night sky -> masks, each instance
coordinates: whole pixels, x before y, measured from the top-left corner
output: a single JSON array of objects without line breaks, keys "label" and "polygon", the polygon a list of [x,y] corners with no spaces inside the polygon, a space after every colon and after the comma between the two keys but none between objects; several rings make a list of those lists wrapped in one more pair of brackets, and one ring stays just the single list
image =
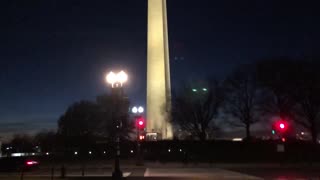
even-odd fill
[{"label": "night sky", "polygon": [[[129,73],[130,81],[126,85],[126,90],[133,104],[145,105],[146,84],[147,0],[11,0],[0,2],[0,130],[0,134],[39,131],[43,129],[55,129],[59,118],[70,104],[83,99],[94,100],[95,96],[105,93],[109,89],[104,80],[105,73],[113,69],[123,69]],[[210,0],[168,0],[168,11],[171,75],[173,87],[177,87],[182,80],[197,79],[212,76],[222,79],[237,65],[269,58],[281,56],[298,57],[319,55],[320,26],[316,11],[315,1],[243,0],[222,0],[218,1]]]}]

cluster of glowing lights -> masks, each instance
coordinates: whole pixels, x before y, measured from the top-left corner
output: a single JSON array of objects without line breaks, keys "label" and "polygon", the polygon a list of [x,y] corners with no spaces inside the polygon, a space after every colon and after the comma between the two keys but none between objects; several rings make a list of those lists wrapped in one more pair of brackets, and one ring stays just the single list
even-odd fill
[{"label": "cluster of glowing lights", "polygon": [[[203,92],[207,92],[209,90],[207,88],[203,88],[201,89]],[[198,92],[198,89],[193,88],[192,91],[194,92]]]},{"label": "cluster of glowing lights", "polygon": [[142,106],[136,107],[135,105],[132,109],[132,113],[136,114],[137,113],[143,113],[144,112],[144,108]]},{"label": "cluster of glowing lights", "polygon": [[139,138],[140,140],[144,140],[145,138],[145,136],[144,135],[140,135]]},{"label": "cluster of glowing lights", "polygon": [[116,85],[120,84],[122,87],[123,83],[127,82],[128,78],[128,75],[123,71],[121,71],[117,73],[115,73],[111,71],[111,72],[107,74],[106,79],[107,82],[112,85],[113,88],[116,83]]}]

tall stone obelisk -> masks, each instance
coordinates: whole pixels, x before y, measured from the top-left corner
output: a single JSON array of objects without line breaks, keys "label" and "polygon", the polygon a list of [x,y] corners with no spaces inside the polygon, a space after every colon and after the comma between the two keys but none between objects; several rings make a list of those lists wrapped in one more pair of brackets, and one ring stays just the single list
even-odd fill
[{"label": "tall stone obelisk", "polygon": [[147,55],[147,133],[153,134],[157,133],[157,139],[172,139],[173,135],[172,131],[172,127],[168,120],[169,120],[168,116],[170,111],[171,105],[171,93],[170,74],[169,53],[168,36],[167,17],[166,0],[148,0],[148,32]]}]

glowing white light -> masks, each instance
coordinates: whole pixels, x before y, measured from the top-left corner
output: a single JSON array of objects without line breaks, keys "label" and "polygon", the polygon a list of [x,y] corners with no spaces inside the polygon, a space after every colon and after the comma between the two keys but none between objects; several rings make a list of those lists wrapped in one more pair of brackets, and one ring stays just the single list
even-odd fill
[{"label": "glowing white light", "polygon": [[132,113],[137,113],[138,112],[138,108],[137,107],[133,107],[132,109]]},{"label": "glowing white light", "polygon": [[17,157],[26,156],[26,154],[24,153],[12,153],[11,156],[13,157]]},{"label": "glowing white light", "polygon": [[233,138],[232,141],[242,141],[244,139],[240,138]]},{"label": "glowing white light", "polygon": [[49,155],[49,152],[47,152],[46,155]]},{"label": "glowing white light", "polygon": [[117,75],[117,79],[116,77],[118,83],[119,82],[122,84],[128,80],[128,75],[123,71],[119,72]]},{"label": "glowing white light", "polygon": [[106,81],[112,85],[113,87],[113,85],[117,80],[117,75],[111,71],[106,77]]},{"label": "glowing white light", "polygon": [[182,152],[182,149],[179,149],[180,152]]},{"label": "glowing white light", "polygon": [[106,151],[102,152],[105,154],[106,154]]},{"label": "glowing white light", "polygon": [[89,154],[92,154],[91,150],[90,152],[89,150]]},{"label": "glowing white light", "polygon": [[171,149],[168,149],[168,152],[171,152]]},{"label": "glowing white light", "polygon": [[128,75],[123,71],[118,72],[120,73],[115,73],[111,71],[106,77],[106,81],[114,87],[115,83],[118,88],[119,83],[122,87],[123,83],[125,83],[128,79]]},{"label": "glowing white light", "polygon": [[134,151],[132,150],[129,152],[134,153]]},{"label": "glowing white light", "polygon": [[301,135],[304,135],[306,133],[302,132],[301,131]]},{"label": "glowing white light", "polygon": [[143,113],[144,111],[144,109],[141,105],[138,109],[139,114],[140,113]]},{"label": "glowing white light", "polygon": [[74,152],[74,155],[77,155],[78,153],[79,152]]}]

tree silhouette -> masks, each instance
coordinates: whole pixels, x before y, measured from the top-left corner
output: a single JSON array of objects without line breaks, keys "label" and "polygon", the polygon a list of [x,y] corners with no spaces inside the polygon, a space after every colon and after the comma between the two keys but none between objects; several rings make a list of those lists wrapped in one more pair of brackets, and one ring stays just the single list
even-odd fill
[{"label": "tree silhouette", "polygon": [[251,136],[250,129],[251,125],[255,124],[260,120],[259,115],[259,103],[260,105],[259,97],[260,93],[255,76],[255,75],[251,66],[247,65],[248,66],[241,66],[234,71],[225,81],[224,86],[226,92],[226,96],[224,106],[224,113],[231,118],[231,125],[240,127],[244,127],[246,131],[246,138],[249,140]]},{"label": "tree silhouette", "polygon": [[201,140],[206,140],[208,131],[211,128],[217,128],[215,120],[218,114],[218,111],[223,101],[223,95],[221,87],[217,81],[212,81],[202,84],[201,86],[197,85],[198,89],[193,86],[189,85],[184,86],[172,99],[172,112],[171,121],[177,126],[181,129],[190,133],[193,137],[197,137]]},{"label": "tree silhouette", "polygon": [[257,76],[262,87],[265,87],[270,96],[264,96],[264,110],[270,115],[277,115],[281,118],[290,120],[300,125],[309,130],[314,143],[316,142],[319,131],[320,122],[320,97],[319,93],[320,89],[320,75],[319,71],[320,65],[318,61],[310,61],[305,59],[301,60],[279,59],[278,60],[264,61],[257,65]]},{"label": "tree silhouette", "polygon": [[256,66],[256,74],[257,80],[259,84],[263,91],[261,98],[263,103],[261,104],[264,116],[277,116],[281,118],[281,119],[292,120],[294,116],[294,112],[293,110],[295,103],[292,98],[292,89],[296,86],[294,78],[296,75],[297,65],[296,61],[285,58],[278,58],[280,59],[268,60],[259,62]]},{"label": "tree silhouette", "polygon": [[297,123],[301,125],[305,128],[309,130],[313,141],[315,144],[317,141],[317,137],[319,133],[320,123],[320,70],[319,72],[320,67],[320,63],[316,61],[309,61],[305,60],[304,62],[299,62],[299,70],[295,78],[296,84],[297,84],[293,91],[294,94],[293,97],[297,104],[295,110],[297,117],[293,120]]},{"label": "tree silhouette", "polygon": [[59,138],[62,142],[65,147],[72,146],[80,146],[83,148],[87,148],[92,143],[95,136],[99,133],[97,129],[99,125],[99,120],[98,116],[99,114],[98,107],[95,103],[87,101],[81,101],[70,106],[64,114],[60,118],[58,122],[58,132]]},{"label": "tree silhouette", "polygon": [[59,119],[58,124],[58,133],[61,134],[68,136],[92,136],[95,132],[99,122],[97,116],[99,112],[98,110],[98,106],[94,103],[87,101],[80,101],[82,102],[75,103],[69,107],[64,115]]},{"label": "tree silhouette", "polygon": [[10,143],[12,145],[16,152],[33,152],[34,149],[33,148],[32,137],[30,135],[26,134],[15,134],[13,137],[13,138]]},{"label": "tree silhouette", "polygon": [[116,133],[117,121],[121,122],[120,135],[122,139],[127,139],[127,140],[131,138],[130,133],[133,132],[134,122],[130,121],[128,112],[129,106],[129,102],[128,98],[124,97],[119,98],[112,95],[105,94],[97,97],[95,102],[85,101],[81,101],[70,106],[64,114],[60,118],[58,122],[58,139],[62,142],[65,147],[70,146],[81,146],[81,148],[87,148],[97,141],[97,139],[101,140],[102,139],[109,141],[113,141],[115,137]]},{"label": "tree silhouette", "polygon": [[57,139],[56,132],[50,131],[43,131],[34,135],[33,139],[33,143],[38,146],[42,148],[40,149],[44,152],[53,152],[55,149],[56,144],[57,146]]}]

